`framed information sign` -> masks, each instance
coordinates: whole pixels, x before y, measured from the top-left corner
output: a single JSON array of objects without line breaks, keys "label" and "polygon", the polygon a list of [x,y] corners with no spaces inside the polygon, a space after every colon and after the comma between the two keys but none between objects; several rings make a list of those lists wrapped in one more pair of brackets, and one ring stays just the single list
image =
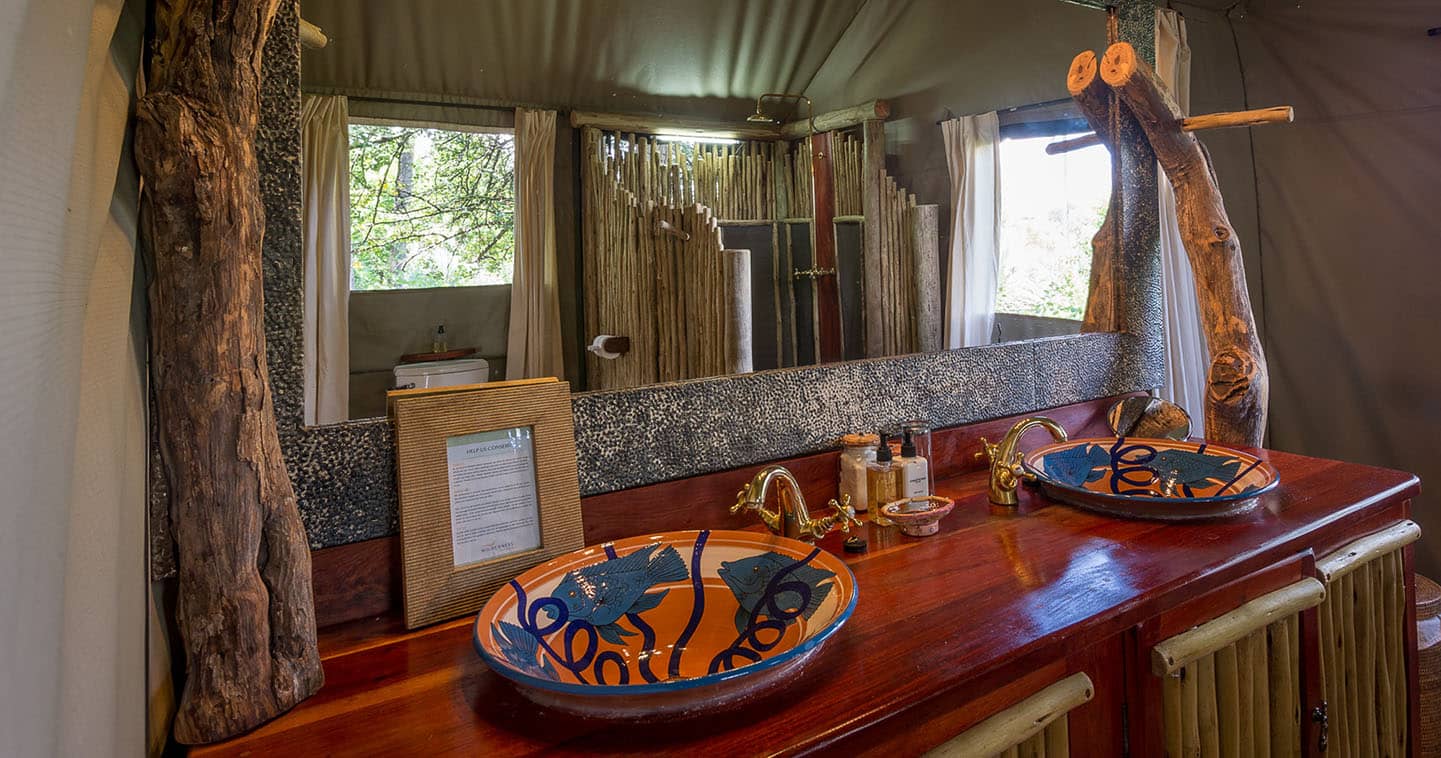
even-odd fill
[{"label": "framed information sign", "polygon": [[506,581],[530,567],[584,546],[569,385],[552,378],[428,390],[391,391],[388,398],[396,435],[404,609],[407,627],[414,628],[476,611]]}]

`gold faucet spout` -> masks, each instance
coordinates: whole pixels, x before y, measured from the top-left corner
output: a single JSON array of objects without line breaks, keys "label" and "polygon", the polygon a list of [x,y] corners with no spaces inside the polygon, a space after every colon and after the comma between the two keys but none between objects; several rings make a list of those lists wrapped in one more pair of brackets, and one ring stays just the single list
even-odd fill
[{"label": "gold faucet spout", "polygon": [[[819,539],[838,527],[847,532],[851,524],[860,525],[850,507],[848,495],[840,503],[833,498],[828,504],[835,513],[821,518],[813,518],[806,504],[799,484],[792,473],[783,466],[773,465],[762,469],[738,492],[737,501],[731,508],[731,513],[739,513],[745,510],[755,511],[770,531],[786,537],[807,541]],[[773,511],[766,509],[765,504],[771,488],[777,489],[777,508]]]},{"label": "gold faucet spout", "polygon": [[982,437],[982,443],[991,463],[990,471],[989,500],[994,504],[1012,506],[1018,505],[1017,490],[1021,481],[1028,478],[1021,465],[1021,454],[1018,448],[1020,440],[1027,431],[1038,426],[1046,429],[1057,443],[1067,441],[1067,434],[1061,426],[1045,416],[1027,417],[1017,423],[1008,431],[999,444],[991,444]]}]

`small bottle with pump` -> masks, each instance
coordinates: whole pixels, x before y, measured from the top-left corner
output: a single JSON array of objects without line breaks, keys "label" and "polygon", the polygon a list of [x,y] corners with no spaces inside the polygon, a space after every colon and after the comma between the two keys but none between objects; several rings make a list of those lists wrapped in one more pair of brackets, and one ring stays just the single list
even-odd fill
[{"label": "small bottle with pump", "polygon": [[894,461],[900,470],[899,479],[900,498],[924,498],[930,495],[929,461],[924,457],[919,455],[910,430],[904,430],[900,457]]},{"label": "small bottle with pump", "polygon": [[899,468],[894,464],[886,433],[881,432],[875,459],[867,463],[867,508],[880,519],[880,506],[899,498]]},{"label": "small bottle with pump", "polygon": [[433,353],[441,353],[446,352],[448,348],[444,323],[440,323],[437,327],[434,334],[431,348]]}]

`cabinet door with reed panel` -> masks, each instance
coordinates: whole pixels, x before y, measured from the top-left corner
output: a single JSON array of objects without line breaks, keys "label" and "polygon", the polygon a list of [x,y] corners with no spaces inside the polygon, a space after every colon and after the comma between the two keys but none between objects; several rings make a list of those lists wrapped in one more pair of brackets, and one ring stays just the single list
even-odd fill
[{"label": "cabinet door with reed panel", "polygon": [[1316,609],[1325,596],[1325,587],[1315,576],[1314,562],[1308,552],[1262,570],[1186,602],[1141,624],[1135,631],[1129,726],[1134,755],[1301,756],[1313,729],[1305,719],[1319,697],[1314,675]]},{"label": "cabinet door with reed panel", "polygon": [[1317,572],[1326,585],[1327,595],[1318,612],[1325,717],[1328,728],[1328,755],[1343,758],[1351,756],[1399,756],[1407,753],[1410,715],[1408,711],[1409,671],[1407,651],[1414,650],[1407,633],[1415,628],[1407,546],[1420,537],[1420,527],[1407,519],[1359,539],[1318,560]]}]

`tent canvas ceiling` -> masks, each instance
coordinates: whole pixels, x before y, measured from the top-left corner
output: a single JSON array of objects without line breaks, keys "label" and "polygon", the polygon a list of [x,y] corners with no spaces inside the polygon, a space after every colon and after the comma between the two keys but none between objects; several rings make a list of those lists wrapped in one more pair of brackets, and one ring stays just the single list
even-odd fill
[{"label": "tent canvas ceiling", "polygon": [[302,79],[307,89],[393,97],[444,95],[450,99],[502,106],[526,104],[568,109],[639,113],[658,112],[718,118],[744,117],[757,94],[770,91],[803,92],[864,4],[863,0],[721,0],[713,2],[639,2],[635,0],[509,0],[492,2],[381,0],[303,0],[302,15],[326,31],[330,46],[304,54]]}]

